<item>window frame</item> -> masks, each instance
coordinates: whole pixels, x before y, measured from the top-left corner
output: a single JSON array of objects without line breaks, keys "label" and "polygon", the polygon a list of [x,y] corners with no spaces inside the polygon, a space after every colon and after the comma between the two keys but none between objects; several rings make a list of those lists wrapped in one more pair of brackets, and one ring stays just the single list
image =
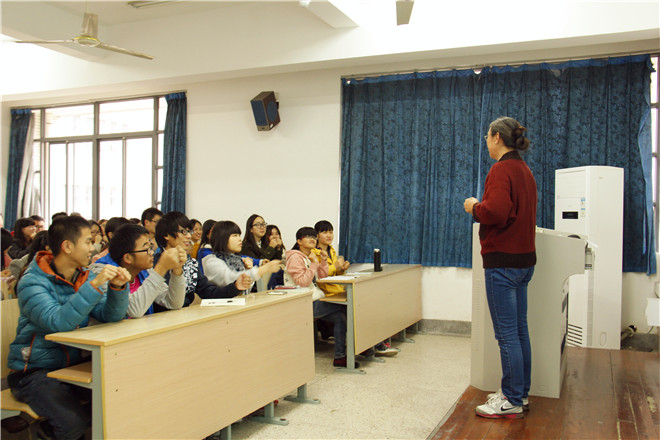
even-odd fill
[{"label": "window frame", "polygon": [[[159,138],[164,136],[164,127],[159,127],[161,106],[166,94],[152,95],[102,100],[90,102],[59,104],[47,106],[33,107],[33,112],[39,124],[38,136],[33,138],[33,147],[39,149],[39,171],[34,172],[39,174],[39,183],[40,201],[46,218],[50,219],[53,213],[50,204],[50,148],[50,144],[65,144],[68,155],[69,144],[73,143],[90,142],[92,146],[92,219],[99,219],[100,177],[99,150],[101,142],[121,140],[123,153],[122,172],[122,212],[115,215],[126,216],[126,144],[133,139],[143,139],[147,138],[151,140],[151,154],[152,158],[151,175],[152,188],[150,206],[157,207],[161,205],[160,196],[162,189],[157,187],[158,177],[158,172],[163,166],[158,163],[160,145]],[[100,105],[107,103],[125,102],[151,99],[153,103],[153,120],[152,129],[147,131],[119,132],[104,134],[99,134],[100,120]],[[46,137],[46,111],[50,109],[80,106],[93,104],[93,133],[89,135],[78,135],[54,137]],[[71,201],[72,197],[67,194],[65,203],[67,212],[72,211]],[[70,185],[70,173],[67,172],[66,183]]]}]

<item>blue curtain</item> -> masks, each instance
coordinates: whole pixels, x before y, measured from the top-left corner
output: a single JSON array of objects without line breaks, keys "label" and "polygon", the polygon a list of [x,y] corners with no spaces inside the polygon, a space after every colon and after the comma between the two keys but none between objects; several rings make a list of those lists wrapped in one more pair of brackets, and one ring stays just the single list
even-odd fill
[{"label": "blue curtain", "polygon": [[166,212],[175,211],[185,212],[186,159],[187,129],[187,101],[185,93],[175,93],[164,96],[168,105],[164,133],[163,185],[161,211]]},{"label": "blue curtain", "polygon": [[[382,247],[383,261],[419,263],[434,266],[471,267],[471,218],[463,212],[462,200],[472,195],[481,198],[485,178],[492,164],[483,137],[491,121],[502,115],[514,117],[527,127],[532,146],[525,158],[537,180],[539,195],[537,225],[554,228],[554,169],[588,165],[608,165],[625,168],[624,207],[624,271],[656,272],[652,203],[650,111],[650,56],[636,56],[598,60],[484,69],[479,75],[471,71],[434,73],[435,87],[420,87],[419,83],[430,79],[395,77],[369,78],[361,81],[345,80],[343,84],[341,234],[340,248],[355,261],[370,261],[373,247]],[[458,81],[445,85],[451,77],[470,82],[470,87],[458,87]]]},{"label": "blue curtain", "polygon": [[4,222],[7,228],[11,230],[17,218],[19,189],[21,184],[20,180],[25,149],[31,115],[31,109],[11,109],[11,116],[10,141],[6,189]]},{"label": "blue curtain", "polygon": [[453,71],[390,76],[359,81],[343,80],[342,154],[340,226],[341,230],[340,249],[354,261],[371,261],[374,248],[381,248],[383,262],[398,263],[418,263],[435,266],[469,266],[471,262],[470,246],[455,238],[465,235],[465,215],[456,199],[469,196],[470,188],[477,187],[482,81],[473,71]]}]

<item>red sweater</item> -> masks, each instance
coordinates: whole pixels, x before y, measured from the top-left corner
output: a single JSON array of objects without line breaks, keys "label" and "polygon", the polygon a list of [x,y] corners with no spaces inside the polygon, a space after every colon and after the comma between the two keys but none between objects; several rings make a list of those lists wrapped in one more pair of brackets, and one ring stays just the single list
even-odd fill
[{"label": "red sweater", "polygon": [[484,268],[524,268],[536,265],[535,240],[536,208],[537,204],[537,189],[535,180],[530,170],[516,150],[504,154],[497,163],[493,165],[486,179],[482,201],[473,206],[473,218],[480,223],[479,231]]}]

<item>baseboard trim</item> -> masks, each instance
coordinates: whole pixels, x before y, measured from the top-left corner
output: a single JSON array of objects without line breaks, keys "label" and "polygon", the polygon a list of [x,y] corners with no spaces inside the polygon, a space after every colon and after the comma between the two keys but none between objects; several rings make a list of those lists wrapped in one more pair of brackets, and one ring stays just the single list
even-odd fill
[{"label": "baseboard trim", "polygon": [[419,330],[431,334],[447,335],[467,337],[471,337],[471,321],[465,321],[441,320],[435,319],[422,319],[419,323]]}]

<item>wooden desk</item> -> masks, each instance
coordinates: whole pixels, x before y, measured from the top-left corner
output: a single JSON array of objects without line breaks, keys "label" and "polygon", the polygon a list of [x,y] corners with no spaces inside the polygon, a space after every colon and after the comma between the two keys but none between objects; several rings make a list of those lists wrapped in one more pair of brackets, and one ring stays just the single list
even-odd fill
[{"label": "wooden desk", "polygon": [[369,272],[371,275],[361,276],[348,280],[320,279],[319,283],[343,284],[346,289],[346,296],[334,296],[323,298],[323,301],[342,303],[347,305],[347,370],[354,370],[354,363],[356,355],[414,324],[422,319],[421,288],[421,265],[389,264],[383,266],[383,272]]},{"label": "wooden desk", "polygon": [[248,296],[245,306],[200,307],[194,306],[144,317],[47,335],[46,339],[92,351],[92,384],[93,438],[129,439],[168,438],[177,439],[204,438],[311,380],[315,373],[313,338],[313,318],[311,293],[292,292],[282,296],[260,293]]}]

